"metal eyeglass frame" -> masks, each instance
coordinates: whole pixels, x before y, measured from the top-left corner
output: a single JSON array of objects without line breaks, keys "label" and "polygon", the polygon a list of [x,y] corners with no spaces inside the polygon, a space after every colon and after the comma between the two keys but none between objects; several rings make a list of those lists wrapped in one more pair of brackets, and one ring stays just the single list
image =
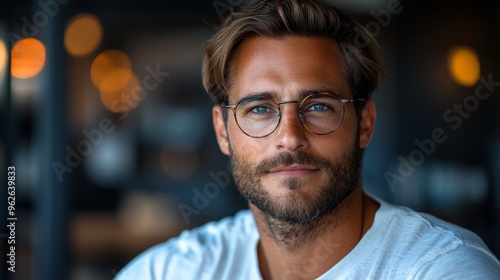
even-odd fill
[{"label": "metal eyeglass frame", "polygon": [[242,99],[235,104],[222,105],[222,108],[226,109],[230,109],[233,113],[236,123],[241,131],[246,135],[253,138],[263,138],[268,136],[275,132],[279,126],[281,122],[282,115],[281,104],[287,104],[296,103],[299,109],[298,114],[303,127],[308,131],[317,135],[326,135],[330,134],[334,132],[339,128],[343,121],[345,113],[345,105],[356,102],[363,102],[366,100],[364,98],[354,99],[348,99],[334,98],[342,102],[342,115],[338,125],[331,131],[326,133],[319,133],[315,132],[305,125],[304,116],[302,112],[302,106],[307,99],[313,96],[322,95],[322,94],[327,95],[334,96],[329,93],[317,93],[313,94],[305,96],[301,101],[296,100],[294,101],[285,101],[277,102],[271,100],[278,108],[278,121],[275,128],[270,132],[262,136],[254,136],[249,134],[244,130],[241,127],[236,116],[237,106],[242,102],[249,98],[249,97]]}]

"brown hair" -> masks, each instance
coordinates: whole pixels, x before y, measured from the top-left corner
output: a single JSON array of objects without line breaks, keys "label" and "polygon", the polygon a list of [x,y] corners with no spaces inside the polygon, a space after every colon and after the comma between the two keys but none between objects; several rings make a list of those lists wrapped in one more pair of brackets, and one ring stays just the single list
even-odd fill
[{"label": "brown hair", "polygon": [[228,93],[231,83],[231,58],[238,45],[246,38],[254,36],[274,37],[290,35],[295,36],[324,36],[333,40],[339,44],[345,64],[344,71],[355,98],[370,98],[372,92],[378,86],[379,78],[383,70],[379,62],[380,47],[373,37],[357,22],[336,8],[316,0],[260,0],[237,12],[233,12],[224,22],[221,27],[205,45],[202,73],[204,87],[216,104],[227,104]]}]

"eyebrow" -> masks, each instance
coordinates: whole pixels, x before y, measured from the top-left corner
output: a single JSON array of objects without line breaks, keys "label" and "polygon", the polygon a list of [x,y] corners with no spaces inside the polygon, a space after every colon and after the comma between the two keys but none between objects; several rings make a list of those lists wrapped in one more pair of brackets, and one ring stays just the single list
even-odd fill
[{"label": "eyebrow", "polygon": [[342,98],[342,96],[340,94],[333,90],[329,88],[318,88],[316,89],[304,91],[300,93],[300,98],[302,98],[302,99],[310,95],[315,94],[323,93],[327,93],[337,98]]},{"label": "eyebrow", "polygon": [[240,100],[246,99],[249,98],[253,98],[272,99],[278,99],[279,94],[275,92],[271,91],[265,91],[267,92],[262,92],[252,93],[248,95],[241,98]]},{"label": "eyebrow", "polygon": [[[299,93],[299,100],[301,100],[310,95],[322,93],[327,93],[337,98],[342,98],[342,96],[335,91],[329,88],[319,88],[315,89],[312,89],[304,90]],[[266,92],[261,92],[251,93],[245,96],[238,100],[238,102],[244,99],[251,98],[273,99],[274,100],[285,101],[283,100],[279,100],[279,95],[277,92],[271,91],[264,91]]]}]

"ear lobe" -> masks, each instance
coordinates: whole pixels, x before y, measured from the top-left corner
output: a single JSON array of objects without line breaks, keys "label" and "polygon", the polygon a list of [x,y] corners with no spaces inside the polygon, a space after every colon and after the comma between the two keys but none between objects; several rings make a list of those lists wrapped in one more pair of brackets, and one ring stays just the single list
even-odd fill
[{"label": "ear lobe", "polygon": [[229,141],[227,133],[226,127],[223,116],[222,107],[219,105],[215,105],[212,110],[213,122],[213,124],[216,136],[220,149],[225,155],[229,155]]},{"label": "ear lobe", "polygon": [[374,102],[372,99],[367,99],[364,108],[362,109],[360,123],[360,133],[359,144],[362,149],[367,147],[371,140],[374,132],[376,117],[376,110]]}]

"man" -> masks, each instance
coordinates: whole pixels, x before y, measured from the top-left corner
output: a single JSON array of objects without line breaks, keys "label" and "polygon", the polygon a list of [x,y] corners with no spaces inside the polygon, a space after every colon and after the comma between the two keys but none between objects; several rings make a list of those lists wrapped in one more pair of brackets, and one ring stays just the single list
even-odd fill
[{"label": "man", "polygon": [[377,58],[379,47],[372,37],[357,23],[340,11],[316,0],[279,0],[275,1],[259,1],[230,16],[205,47],[203,84],[216,103],[213,109],[213,122],[220,150],[230,158],[234,178],[239,191],[248,201],[250,210],[194,230],[184,232],[178,237],[152,248],[134,260],[119,274],[118,279],[440,279],[494,279],[500,276],[500,263],[475,234],[427,215],[391,205],[367,195],[362,191],[361,166],[363,151],[369,144],[375,125],[375,105],[370,96],[378,84],[381,68]]}]

